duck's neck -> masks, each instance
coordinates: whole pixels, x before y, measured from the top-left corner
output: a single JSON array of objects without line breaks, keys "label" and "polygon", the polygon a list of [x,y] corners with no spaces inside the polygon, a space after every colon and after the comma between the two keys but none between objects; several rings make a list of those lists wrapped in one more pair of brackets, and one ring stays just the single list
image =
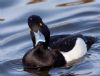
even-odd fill
[{"label": "duck's neck", "polygon": [[44,44],[46,40],[45,39],[44,35],[38,30],[37,32],[34,32],[35,38],[36,43],[35,46],[40,42],[44,42]]},{"label": "duck's neck", "polygon": [[40,42],[34,47],[42,49],[48,49],[48,47],[45,47],[45,42]]},{"label": "duck's neck", "polygon": [[32,32],[31,30],[31,38],[33,42],[33,46],[35,46],[39,43],[37,42],[44,42],[45,43],[45,47],[48,47],[50,38],[50,32],[47,26],[43,24],[35,33],[34,29]]}]

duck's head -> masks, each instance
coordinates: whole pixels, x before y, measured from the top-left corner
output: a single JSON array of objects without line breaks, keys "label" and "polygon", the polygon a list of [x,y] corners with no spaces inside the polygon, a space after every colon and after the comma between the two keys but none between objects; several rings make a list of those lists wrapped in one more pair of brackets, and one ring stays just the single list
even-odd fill
[{"label": "duck's head", "polygon": [[[31,32],[31,36],[33,40],[32,40],[34,44],[35,44],[35,46],[40,42],[44,42],[46,46],[47,44],[48,46],[49,41],[50,33],[48,28],[43,22],[41,17],[36,15],[33,15],[29,17],[28,20],[28,24]],[[34,36],[34,37],[33,38],[33,36]],[[35,42],[36,43],[34,43],[34,42]]]},{"label": "duck's head", "polygon": [[40,16],[34,15],[30,16],[28,19],[28,24],[31,32],[32,31],[37,32],[39,29],[43,24],[43,22]]}]

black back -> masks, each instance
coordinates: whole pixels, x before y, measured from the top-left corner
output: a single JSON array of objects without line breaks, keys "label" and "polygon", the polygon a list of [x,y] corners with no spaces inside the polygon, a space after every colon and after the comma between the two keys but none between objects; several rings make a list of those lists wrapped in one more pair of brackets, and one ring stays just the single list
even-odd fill
[{"label": "black back", "polygon": [[[60,51],[64,51],[67,52],[73,49],[74,45],[75,47],[76,40],[78,37],[81,38],[86,42],[87,46],[87,50],[89,50],[89,49],[96,40],[96,38],[89,36],[84,36],[80,34],[70,35],[72,34],[68,35],[63,35],[51,36],[50,41],[50,42],[49,46],[54,49],[60,49]],[[56,39],[56,40],[55,41],[55,39]]]}]

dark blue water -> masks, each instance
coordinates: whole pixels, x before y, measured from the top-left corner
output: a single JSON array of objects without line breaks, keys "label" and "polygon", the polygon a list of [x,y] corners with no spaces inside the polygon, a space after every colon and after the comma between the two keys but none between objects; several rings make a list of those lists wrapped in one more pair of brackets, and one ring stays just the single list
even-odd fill
[{"label": "dark blue water", "polygon": [[[100,76],[100,0],[36,0],[30,1],[32,0],[0,0],[0,76],[50,76],[65,76],[69,74],[73,74],[73,76]],[[23,72],[23,68],[21,64],[21,59],[26,52],[31,48],[32,48],[32,42],[29,33],[29,29],[27,24],[27,20],[28,16],[33,15],[33,14],[38,15],[42,17],[45,24],[47,24],[50,29],[51,33],[51,35],[62,34],[69,34],[80,33],[84,35],[88,35],[93,36],[98,38],[97,42],[93,45],[89,51],[87,56],[86,57],[80,64],[76,65],[69,69],[63,68],[65,67],[58,68],[54,68],[49,70],[49,72],[44,71],[42,72],[38,72],[34,71],[31,73],[24,71]]]}]

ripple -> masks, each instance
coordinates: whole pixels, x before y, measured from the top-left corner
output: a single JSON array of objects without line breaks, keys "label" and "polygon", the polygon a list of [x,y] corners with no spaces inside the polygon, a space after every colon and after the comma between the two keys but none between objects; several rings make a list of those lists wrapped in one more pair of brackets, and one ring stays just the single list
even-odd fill
[{"label": "ripple", "polygon": [[0,0],[0,8],[7,8],[16,4],[18,4],[16,3],[20,1],[18,0],[6,0],[8,1],[4,0]]},{"label": "ripple", "polygon": [[95,0],[78,0],[78,1],[66,3],[62,3],[55,6],[60,7],[71,6],[83,4],[93,2]]},{"label": "ripple", "polygon": [[[0,9],[1,7],[0,18],[0,37],[1,41],[0,51],[0,76],[50,76],[48,75],[53,76],[100,76],[100,52],[100,10],[99,11],[100,4],[100,0],[0,0]],[[45,22],[50,29],[51,35],[64,34],[69,34],[80,33],[89,36],[93,36],[99,38],[98,42],[92,46],[89,52],[90,54],[90,55],[85,62],[85,60],[74,68],[74,65],[72,68],[71,73],[67,72],[70,69],[64,69],[66,68],[60,69],[52,70],[51,74],[48,74],[48,72],[35,72],[29,73],[25,71],[22,70],[23,66],[21,65],[19,60],[14,60],[16,59],[20,59],[28,50],[32,48],[32,43],[29,31],[28,30],[29,28],[27,23],[27,19],[30,15],[34,15],[32,14],[41,16],[43,18],[44,24]],[[59,7],[65,7],[63,8],[57,8]]]}]

